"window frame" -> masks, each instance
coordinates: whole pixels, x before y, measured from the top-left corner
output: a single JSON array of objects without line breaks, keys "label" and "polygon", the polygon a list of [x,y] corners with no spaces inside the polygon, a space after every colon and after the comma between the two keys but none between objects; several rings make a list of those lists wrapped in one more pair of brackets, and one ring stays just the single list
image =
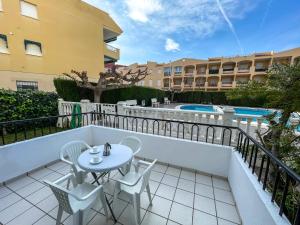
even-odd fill
[{"label": "window frame", "polygon": [[[38,7],[37,5],[27,1],[23,0],[19,0],[20,4],[20,14],[23,16],[37,20],[39,20]],[[35,17],[28,15],[22,13],[22,2],[26,3],[26,4],[34,6],[36,10],[36,17]]]},{"label": "window frame", "polygon": [[[16,86],[18,91],[23,90],[29,90],[36,91],[40,90],[38,88],[38,81],[32,81],[16,80]],[[34,88],[23,88],[23,86],[27,86],[28,87],[32,86]],[[24,84],[21,84],[22,83]]]},{"label": "window frame", "polygon": [[0,12],[1,12],[5,11],[3,9],[3,4],[2,0],[0,0]]},{"label": "window frame", "polygon": [[[39,42],[33,41],[26,39],[24,41],[25,54],[28,55],[42,57],[43,55],[42,44]],[[41,54],[40,55],[36,54],[27,53],[27,46],[25,45],[30,44],[37,45],[40,49]]]},{"label": "window frame", "polygon": [[6,44],[7,52],[4,52],[0,51],[0,53],[8,54],[9,52],[8,42],[7,35],[3,34],[0,34],[0,39],[3,39],[4,40]]}]

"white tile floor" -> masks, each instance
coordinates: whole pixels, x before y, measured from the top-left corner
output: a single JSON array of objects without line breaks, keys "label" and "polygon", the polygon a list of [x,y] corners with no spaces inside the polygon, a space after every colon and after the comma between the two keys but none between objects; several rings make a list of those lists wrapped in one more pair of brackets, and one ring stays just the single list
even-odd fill
[{"label": "white tile floor", "polygon": [[[236,225],[241,223],[229,185],[227,181],[219,178],[197,173],[179,168],[157,164],[152,173],[150,179],[150,187],[153,201],[153,205],[149,207],[149,202],[146,193],[142,193],[141,208],[142,225],[174,225],[178,224],[187,225]],[[54,225],[57,213],[58,203],[55,197],[49,188],[44,185],[43,180],[46,179],[52,181],[69,172],[68,166],[62,162],[58,162],[22,177],[3,186],[0,186],[0,222],[4,224],[13,225]],[[120,195],[118,200],[115,205],[114,212],[118,221],[117,225],[134,225],[132,206],[126,195]],[[96,225],[114,224],[112,220],[106,221],[102,207],[101,206],[90,210],[88,225]],[[111,199],[115,182],[121,175],[117,172],[112,172],[110,181],[105,184],[105,191],[110,200]],[[66,225],[72,224],[72,217],[64,212],[62,223]],[[89,176],[88,181],[93,180]]]}]

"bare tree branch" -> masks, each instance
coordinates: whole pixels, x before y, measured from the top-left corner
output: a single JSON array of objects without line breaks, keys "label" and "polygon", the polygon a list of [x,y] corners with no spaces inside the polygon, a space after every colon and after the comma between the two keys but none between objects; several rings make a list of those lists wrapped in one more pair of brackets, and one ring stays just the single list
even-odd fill
[{"label": "bare tree branch", "polygon": [[[139,69],[135,70],[129,69],[125,74],[118,72],[117,72],[115,67],[113,67],[112,71],[106,72],[100,72],[99,74],[99,78],[96,85],[94,85],[90,82],[88,78],[87,71],[77,72],[79,71],[71,70],[71,74],[67,73],[62,74],[74,81],[75,81],[77,86],[87,88],[93,90],[95,99],[97,98],[97,101],[100,101],[100,97],[102,93],[105,90],[110,90],[122,87],[132,86],[133,85],[144,79],[145,79],[145,77],[149,75],[147,68],[143,70]],[[100,96],[96,96],[96,95],[100,95]]]}]

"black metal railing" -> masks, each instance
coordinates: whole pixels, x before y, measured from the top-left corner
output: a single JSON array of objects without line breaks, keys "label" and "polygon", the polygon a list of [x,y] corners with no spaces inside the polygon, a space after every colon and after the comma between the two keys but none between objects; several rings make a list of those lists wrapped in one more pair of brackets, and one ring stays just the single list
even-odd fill
[{"label": "black metal railing", "polygon": [[73,128],[89,125],[96,125],[152,134],[203,142],[231,146],[235,148],[240,154],[246,164],[257,177],[258,181],[262,185],[262,189],[268,191],[272,194],[271,201],[275,203],[279,206],[279,216],[285,214],[294,225],[300,224],[300,220],[299,199],[300,195],[298,190],[300,181],[299,175],[297,174],[265,148],[254,138],[238,127],[213,124],[164,119],[158,118],[142,117],[134,115],[121,115],[93,112],[76,115],[82,119],[71,127],[71,115],[46,117],[24,120],[5,122],[0,123],[1,139],[0,144],[3,145],[36,137],[62,131]]}]

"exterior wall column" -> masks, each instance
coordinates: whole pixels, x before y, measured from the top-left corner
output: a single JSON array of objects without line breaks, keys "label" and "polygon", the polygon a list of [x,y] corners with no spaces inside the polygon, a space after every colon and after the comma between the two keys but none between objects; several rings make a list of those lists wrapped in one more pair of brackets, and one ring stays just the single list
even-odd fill
[{"label": "exterior wall column", "polygon": [[[233,124],[234,114],[235,112],[233,108],[231,107],[227,107],[223,108],[223,110],[224,114],[223,115],[223,125],[226,126],[232,126]],[[225,129],[223,129],[221,136],[222,138],[224,134],[224,142],[223,140],[224,145],[229,145],[230,141],[232,144],[233,140],[233,132],[231,129],[231,134],[229,130]],[[231,137],[231,142],[230,140]]]},{"label": "exterior wall column", "polygon": [[[91,106],[90,100],[86,99],[84,99],[80,101],[81,111],[84,114],[84,113],[88,113],[92,111],[93,111],[92,108],[92,104]],[[82,123],[86,125],[87,125],[91,124],[92,116],[91,114],[87,114],[83,115],[82,116]]]},{"label": "exterior wall column", "polygon": [[[60,116],[64,115],[63,109],[63,105],[62,104],[64,100],[62,98],[58,98],[58,115]],[[61,117],[59,117],[57,121],[57,127],[58,127],[62,128],[63,126],[63,118]]]}]

